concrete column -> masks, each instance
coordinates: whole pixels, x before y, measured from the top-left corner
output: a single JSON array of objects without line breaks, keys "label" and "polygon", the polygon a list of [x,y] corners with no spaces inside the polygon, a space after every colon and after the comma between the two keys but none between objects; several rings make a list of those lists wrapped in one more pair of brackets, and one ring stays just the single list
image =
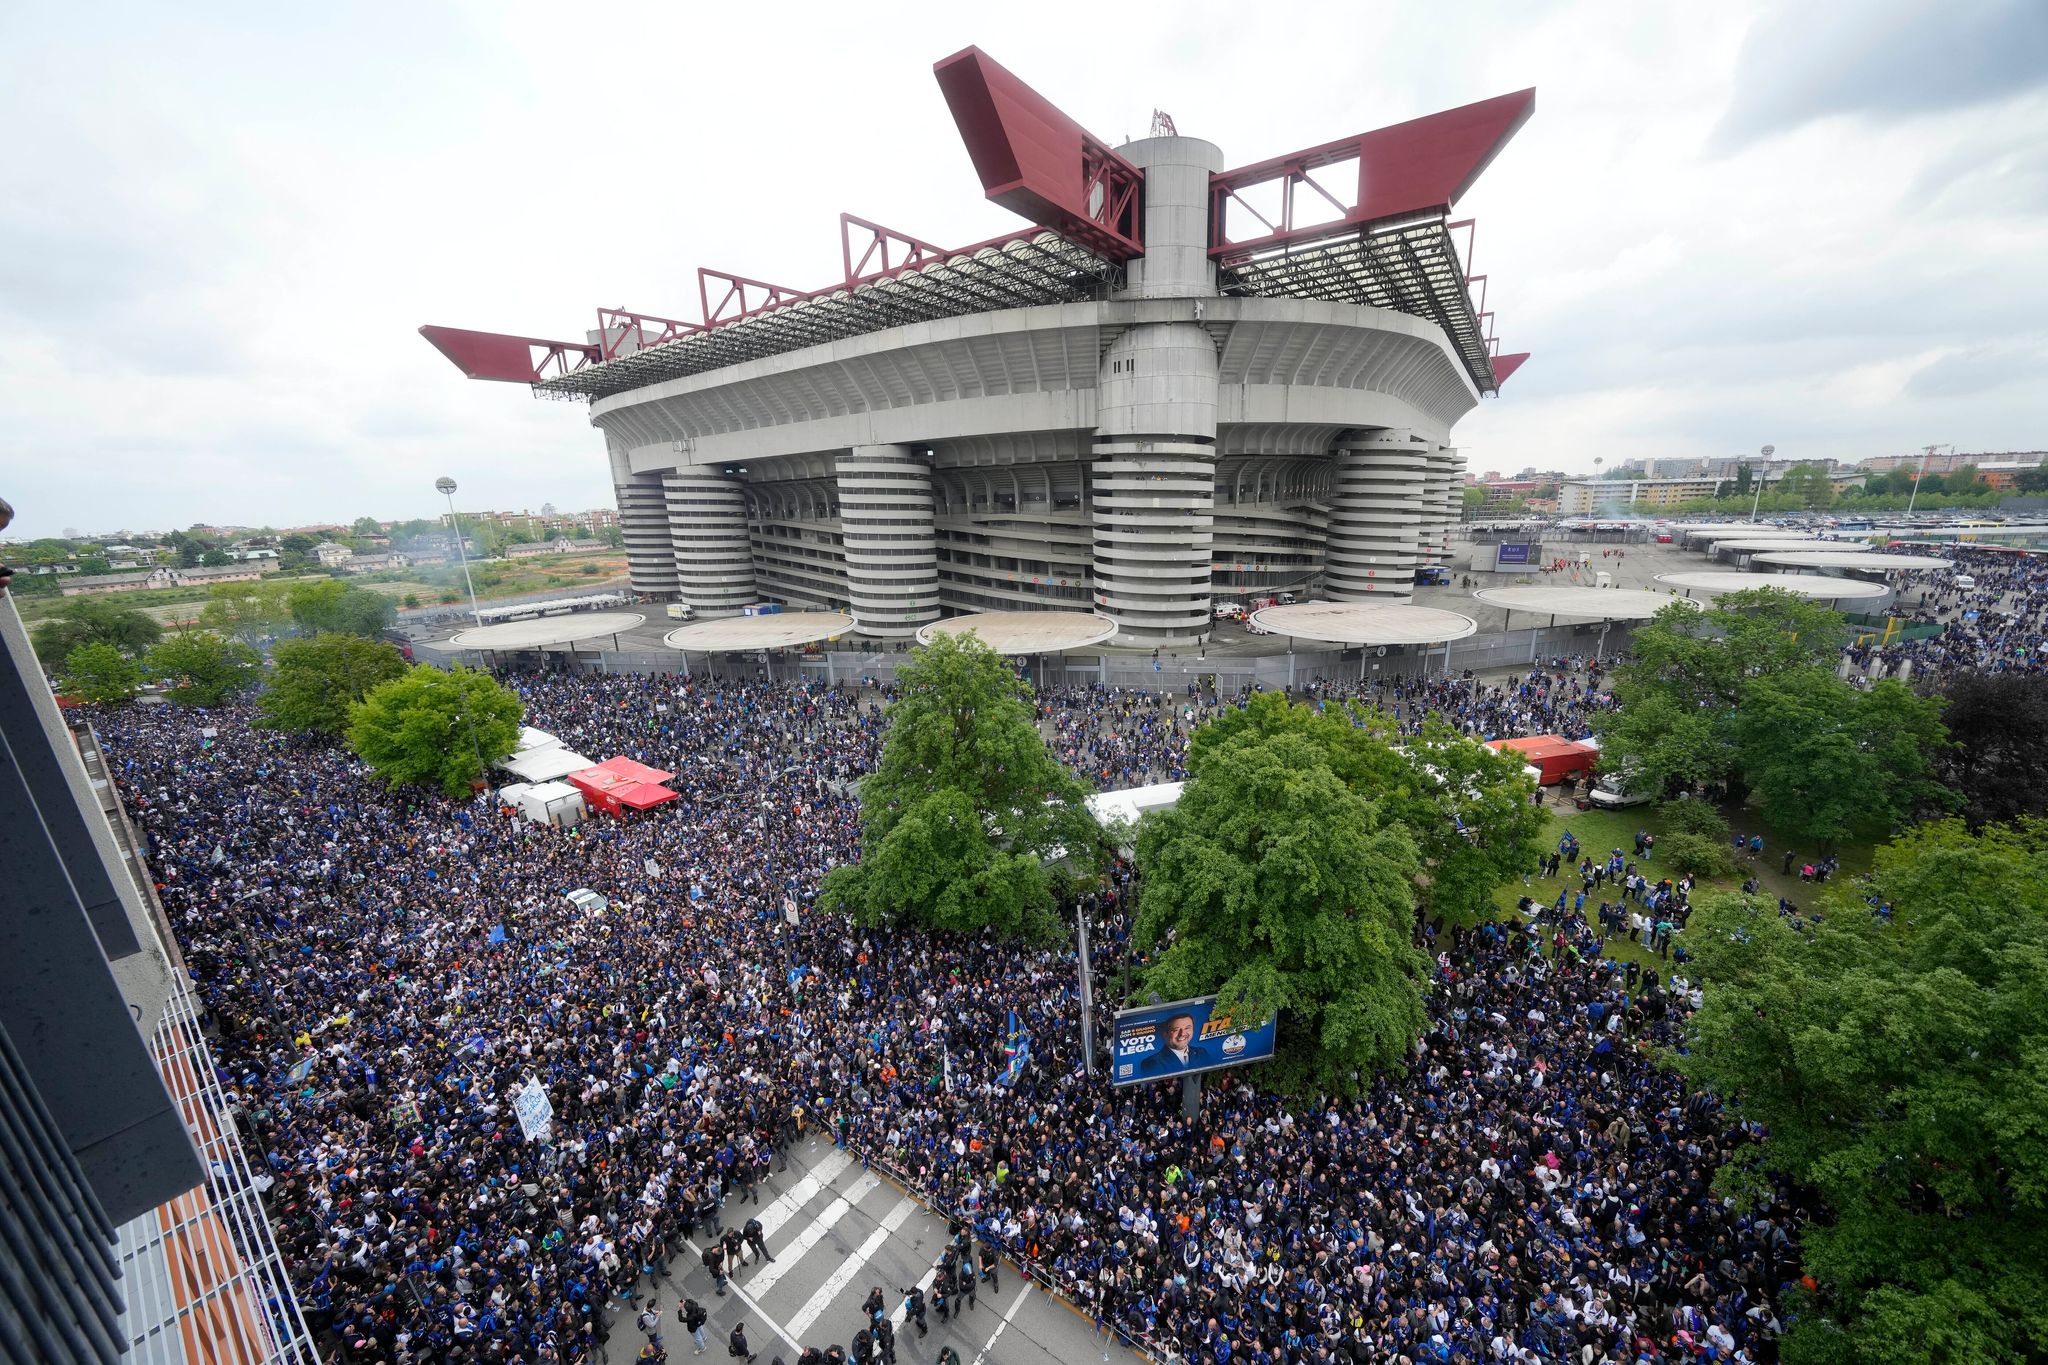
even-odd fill
[{"label": "concrete column", "polygon": [[732,616],[757,598],[743,483],[740,479],[697,467],[664,474],[662,480],[680,595],[701,617]]},{"label": "concrete column", "polygon": [[1345,439],[1338,445],[1326,551],[1326,590],[1331,600],[1406,603],[1411,599],[1424,517],[1429,447],[1412,440],[1406,431],[1387,430]]},{"label": "concrete column", "polygon": [[907,638],[939,616],[936,538],[930,468],[923,456],[904,446],[857,446],[837,456],[836,471],[849,601],[860,632],[874,638]]},{"label": "concrete column", "polygon": [[658,598],[674,598],[679,588],[674,550],[669,527],[665,490],[660,472],[633,474],[628,467],[621,470],[615,460],[614,485],[622,537],[628,563],[631,586],[636,592]]},{"label": "concrete column", "polygon": [[1119,640],[1140,644],[1190,643],[1204,638],[1211,627],[1216,353],[1206,330],[1190,324],[1147,324],[1132,328],[1115,341],[1104,356],[1099,411],[1090,476],[1090,500],[1095,536],[1093,572],[1095,604],[1119,623]]},{"label": "concrete column", "polygon": [[1220,149],[1200,139],[1173,137],[1140,140],[1118,150],[1146,173],[1145,211],[1146,257],[1129,264],[1123,299],[1186,299],[1185,316],[1133,326],[1117,337],[1103,355],[1089,492],[1095,536],[1093,571],[1095,604],[1119,623],[1119,643],[1147,645],[1194,643],[1210,632],[1217,379],[1216,343],[1198,320],[1202,300],[1216,296],[1215,271],[1208,258],[1208,177],[1224,165]]},{"label": "concrete column", "polygon": [[1455,502],[1458,496],[1457,458],[1455,452],[1446,446],[1432,445],[1427,448],[1422,505],[1422,520],[1418,536],[1418,560],[1421,565],[1435,565],[1447,562],[1449,553],[1449,530],[1456,517]]}]

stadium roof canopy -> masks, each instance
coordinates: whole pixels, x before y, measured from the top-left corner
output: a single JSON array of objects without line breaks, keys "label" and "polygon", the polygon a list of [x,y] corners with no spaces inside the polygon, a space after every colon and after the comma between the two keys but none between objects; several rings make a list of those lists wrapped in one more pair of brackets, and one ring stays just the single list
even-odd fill
[{"label": "stadium roof canopy", "polygon": [[1739,553],[1763,551],[1846,549],[1843,543],[1822,538],[1746,538],[1715,540],[1706,548],[1710,554],[1728,550]]},{"label": "stadium roof canopy", "polygon": [[629,612],[602,612],[512,621],[470,628],[458,632],[447,641],[448,646],[465,649],[498,650],[533,649],[622,633],[644,624],[645,615]]},{"label": "stadium roof canopy", "polygon": [[1532,585],[1478,589],[1472,594],[1476,599],[1506,610],[1570,618],[1609,621],[1647,620],[1665,607],[1677,603],[1698,607],[1692,600],[1649,590],[1569,586]]},{"label": "stadium roof canopy", "polygon": [[1251,621],[1262,628],[1284,636],[1345,645],[1382,646],[1441,643],[1473,636],[1479,628],[1474,618],[1455,612],[1422,606],[1320,601],[1264,608],[1252,613]]},{"label": "stadium roof canopy", "polygon": [[976,613],[945,619],[926,625],[917,632],[918,643],[927,644],[938,635],[973,633],[992,650],[1005,655],[1047,654],[1104,643],[1116,634],[1118,623],[1106,616],[1093,612],[1017,611]]},{"label": "stadium roof canopy", "polygon": [[1752,573],[1733,571],[1698,571],[1655,575],[1655,581],[1679,589],[1717,593],[1769,587],[1818,600],[1850,600],[1881,596],[1888,590],[1882,585],[1863,580],[1823,575],[1787,573]]},{"label": "stadium roof canopy", "polygon": [[[1106,298],[1123,286],[1127,262],[1144,256],[1144,172],[976,47],[938,61],[933,72],[988,198],[1027,218],[1034,228],[952,251],[847,214],[840,215],[844,280],[811,293],[710,269],[698,269],[701,323],[602,308],[587,341],[563,341],[428,325],[420,333],[470,378],[526,383],[542,394],[566,398],[603,397],[752,360],[910,323],[1001,309]],[[1454,234],[1473,227],[1472,219],[1451,220],[1452,208],[1534,111],[1534,90],[1522,90],[1216,173],[1210,177],[1210,250],[1222,294],[1363,304],[1426,319],[1441,326],[1479,392],[1493,393],[1528,357],[1500,354],[1486,303],[1486,275],[1471,275],[1471,240],[1461,256]]]},{"label": "stadium roof canopy", "polygon": [[1891,572],[1921,572],[1945,569],[1953,567],[1953,561],[1944,558],[1890,554],[1873,551],[1812,552],[1787,551],[1758,554],[1755,558],[1760,562],[1799,568],[1831,568]]},{"label": "stadium roof canopy", "polygon": [[854,628],[854,619],[843,612],[779,612],[762,615],[716,618],[693,623],[668,632],[663,643],[671,649],[717,653],[787,648],[836,639]]}]

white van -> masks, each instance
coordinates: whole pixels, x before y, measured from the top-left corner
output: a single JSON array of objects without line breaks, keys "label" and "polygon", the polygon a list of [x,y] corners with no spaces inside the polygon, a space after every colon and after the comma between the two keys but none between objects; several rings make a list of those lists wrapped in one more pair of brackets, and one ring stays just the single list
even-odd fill
[{"label": "white van", "polygon": [[1242,620],[1246,618],[1247,612],[1243,603],[1234,601],[1218,601],[1213,604],[1213,615],[1215,620]]},{"label": "white van", "polygon": [[1975,577],[1965,574],[1953,576],[1951,582],[1954,587],[1965,590],[1970,590],[1976,587]]}]

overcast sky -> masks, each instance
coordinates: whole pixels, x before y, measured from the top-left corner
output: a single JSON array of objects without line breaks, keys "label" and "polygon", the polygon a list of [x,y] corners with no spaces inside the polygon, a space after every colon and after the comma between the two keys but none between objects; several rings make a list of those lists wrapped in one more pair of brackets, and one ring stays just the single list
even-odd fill
[{"label": "overcast sky", "polygon": [[1239,164],[1533,84],[1538,110],[1467,200],[1506,349],[1534,352],[1526,368],[1455,430],[1475,471],[1752,451],[1852,459],[1940,442],[1993,451],[2048,446],[2048,4],[2040,0],[1678,5],[1599,2],[939,6],[441,3],[290,5],[5,5],[0,23],[0,493],[18,508],[14,535],[432,515],[436,475],[459,479],[464,508],[609,505],[602,443],[580,405],[538,401],[516,386],[466,381],[415,333],[423,322],[578,338],[601,305],[694,317],[699,264],[813,289],[840,277],[836,215],[845,209],[942,243],[966,243],[1021,225],[984,199],[930,72],[933,61],[976,43],[1102,137],[1144,136],[1155,105]]}]

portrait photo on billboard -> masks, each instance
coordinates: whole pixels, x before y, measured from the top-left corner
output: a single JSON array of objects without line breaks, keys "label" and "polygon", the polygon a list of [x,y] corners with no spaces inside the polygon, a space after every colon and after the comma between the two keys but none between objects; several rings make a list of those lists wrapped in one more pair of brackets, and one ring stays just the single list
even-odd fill
[{"label": "portrait photo on billboard", "polygon": [[1136,1084],[1272,1058],[1276,1019],[1251,1028],[1215,1011],[1216,997],[1210,996],[1119,1011],[1115,1021],[1111,1077],[1112,1085]]}]

